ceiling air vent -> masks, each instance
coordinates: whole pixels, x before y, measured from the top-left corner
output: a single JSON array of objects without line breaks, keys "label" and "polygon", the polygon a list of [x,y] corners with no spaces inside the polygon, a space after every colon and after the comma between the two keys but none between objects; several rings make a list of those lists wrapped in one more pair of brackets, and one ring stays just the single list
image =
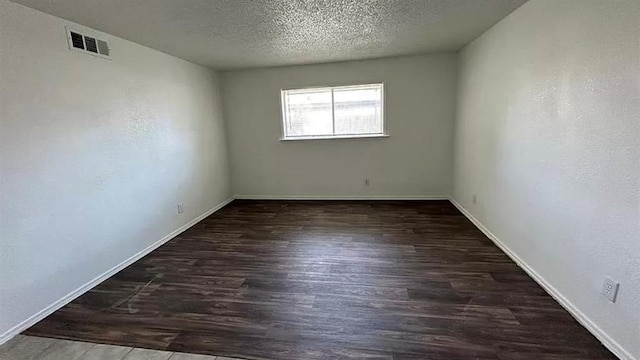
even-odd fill
[{"label": "ceiling air vent", "polygon": [[109,48],[107,42],[102,40],[97,40],[98,48],[98,52],[103,55],[108,56],[109,56]]},{"label": "ceiling air vent", "polygon": [[73,48],[83,49],[84,51],[84,44],[82,35],[79,34],[74,32],[70,31],[71,43]]},{"label": "ceiling air vent", "polygon": [[96,53],[98,52],[97,49],[96,39],[86,36],[84,37],[86,46],[86,50],[91,52]]},{"label": "ceiling air vent", "polygon": [[78,51],[100,57],[110,59],[110,51],[107,41],[99,39],[95,37],[82,34],[82,32],[74,30],[67,29],[67,36],[69,44],[69,49]]}]

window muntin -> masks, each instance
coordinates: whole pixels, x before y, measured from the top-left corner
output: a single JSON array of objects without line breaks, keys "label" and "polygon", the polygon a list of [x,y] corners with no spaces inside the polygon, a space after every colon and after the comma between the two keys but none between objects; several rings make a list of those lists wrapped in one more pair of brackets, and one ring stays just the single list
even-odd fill
[{"label": "window muntin", "polygon": [[383,110],[383,84],[369,84],[367,85],[343,86],[320,88],[282,90],[283,124],[283,131],[284,139],[328,138],[361,137],[380,136],[384,135]]}]

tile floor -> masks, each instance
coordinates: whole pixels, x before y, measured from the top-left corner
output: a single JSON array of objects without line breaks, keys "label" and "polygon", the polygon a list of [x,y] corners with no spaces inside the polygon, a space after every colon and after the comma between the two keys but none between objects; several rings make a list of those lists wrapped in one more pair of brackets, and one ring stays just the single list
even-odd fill
[{"label": "tile floor", "polygon": [[129,347],[64,340],[31,336],[18,335],[8,342],[0,346],[0,359],[5,360],[120,360],[242,360],[231,358],[172,352]]}]

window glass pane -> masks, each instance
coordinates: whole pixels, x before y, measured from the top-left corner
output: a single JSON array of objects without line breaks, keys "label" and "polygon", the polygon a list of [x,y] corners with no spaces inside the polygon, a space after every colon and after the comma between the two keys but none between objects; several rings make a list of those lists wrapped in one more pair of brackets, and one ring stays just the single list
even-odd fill
[{"label": "window glass pane", "polygon": [[381,89],[378,85],[373,87],[347,88],[342,89],[338,88],[334,89],[335,134],[339,135],[356,134],[380,134],[383,132],[382,125]]},{"label": "window glass pane", "polygon": [[331,93],[331,89],[323,89],[319,90],[311,90],[287,92],[284,106],[287,113],[286,136],[305,136],[332,135],[333,131]]}]

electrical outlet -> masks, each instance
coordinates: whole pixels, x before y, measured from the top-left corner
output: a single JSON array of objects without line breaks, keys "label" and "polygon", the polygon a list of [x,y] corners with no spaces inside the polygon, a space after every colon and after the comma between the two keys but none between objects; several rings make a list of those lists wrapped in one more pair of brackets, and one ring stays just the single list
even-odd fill
[{"label": "electrical outlet", "polygon": [[181,202],[177,204],[177,213],[179,214],[183,213],[184,209],[184,206],[182,202]]},{"label": "electrical outlet", "polygon": [[368,179],[364,179],[364,186],[370,186],[370,179],[366,178]]},{"label": "electrical outlet", "polygon": [[619,287],[619,283],[615,281],[608,277],[606,277],[603,286],[601,293],[604,296],[612,302],[615,302],[616,300],[617,295]]},{"label": "electrical outlet", "polygon": [[474,194],[472,196],[472,203],[475,204],[477,203],[477,196],[478,195]]}]

